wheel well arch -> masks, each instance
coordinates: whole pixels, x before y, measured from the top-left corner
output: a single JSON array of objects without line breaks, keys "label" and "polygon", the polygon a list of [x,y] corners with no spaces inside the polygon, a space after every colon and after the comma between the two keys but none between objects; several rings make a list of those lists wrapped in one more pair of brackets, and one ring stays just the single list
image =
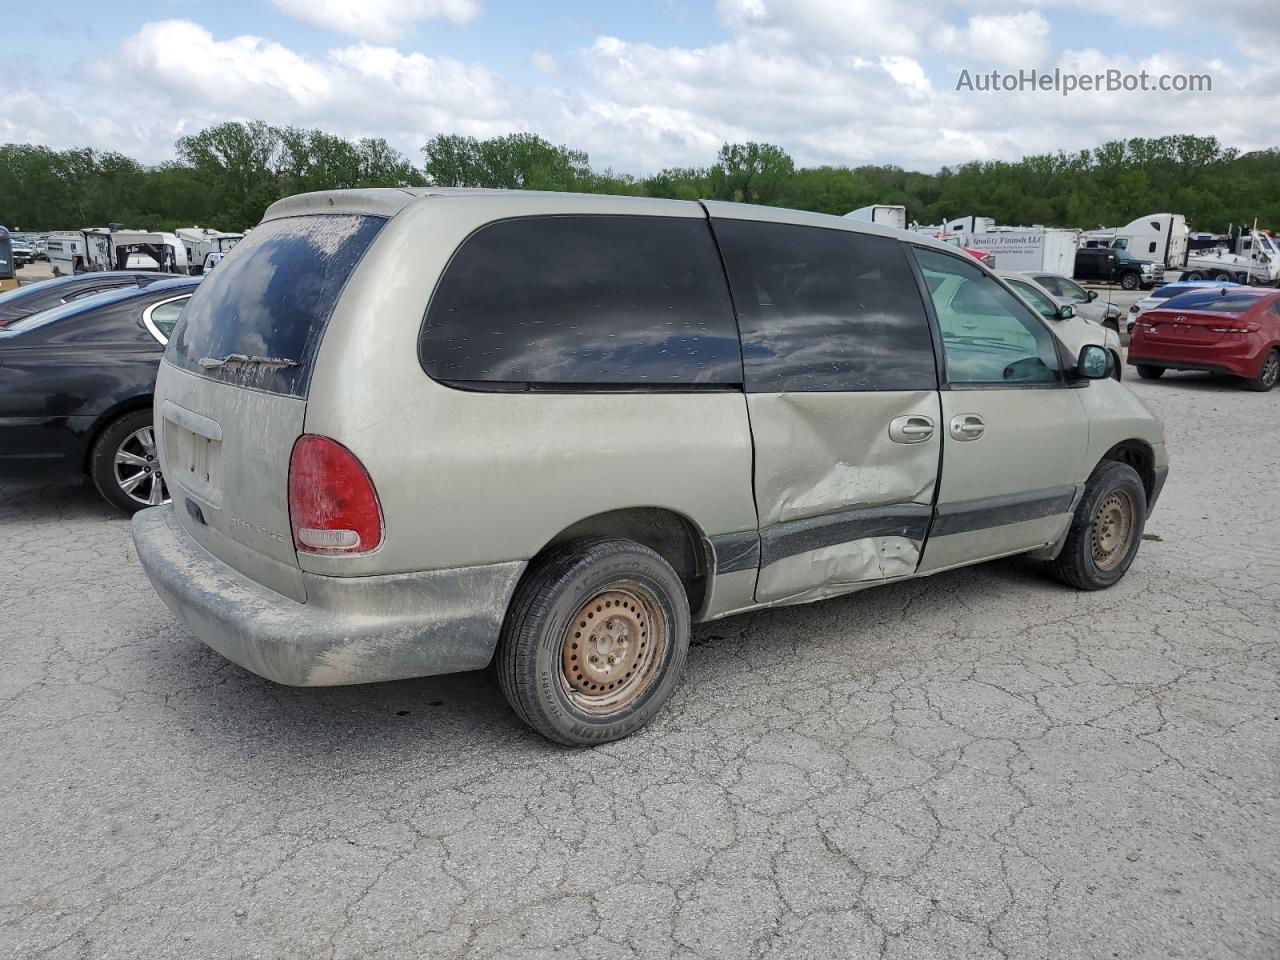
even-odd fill
[{"label": "wheel well arch", "polygon": [[82,472],[88,474],[90,467],[90,462],[94,445],[101,434],[112,422],[122,415],[145,409],[150,410],[153,404],[152,394],[144,394],[131,397],[118,401],[99,416],[87,433],[82,460]]},{"label": "wheel well arch", "polygon": [[710,541],[696,523],[684,514],[667,508],[655,507],[630,507],[603,512],[581,519],[566,527],[546,542],[529,566],[550,551],[575,540],[593,537],[604,537],[633,540],[655,551],[671,565],[685,586],[692,615],[696,620],[709,597],[708,583],[715,565]]},{"label": "wheel well arch", "polygon": [[1134,469],[1142,481],[1148,500],[1152,497],[1155,491],[1155,465],[1154,452],[1150,444],[1138,439],[1129,439],[1115,445],[1102,456],[1102,462],[1111,461],[1123,463]]}]

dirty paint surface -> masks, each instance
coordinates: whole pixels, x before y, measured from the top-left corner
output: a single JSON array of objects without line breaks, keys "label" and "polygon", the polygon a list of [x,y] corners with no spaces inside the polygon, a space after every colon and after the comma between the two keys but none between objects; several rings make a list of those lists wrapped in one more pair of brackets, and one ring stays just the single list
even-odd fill
[{"label": "dirty paint surface", "polygon": [[[1280,940],[1280,644],[1280,507],[1273,454],[1280,444],[1274,396],[1240,392],[1200,376],[1131,385],[1169,423],[1172,474],[1137,561],[1120,586],[1096,595],[1063,589],[1014,560],[865,591],[850,597],[727,619],[695,629],[686,680],[652,726],[627,741],[584,752],[554,748],[518,723],[485,672],[364,687],[289,689],[253,677],[195,641],[165,609],[133,559],[127,524],[82,488],[0,488],[0,741],[0,957],[49,960],[106,957],[197,960],[244,958],[758,958],[1124,960],[1274,960]],[[1240,420],[1254,425],[1253,443],[1239,443]]]}]

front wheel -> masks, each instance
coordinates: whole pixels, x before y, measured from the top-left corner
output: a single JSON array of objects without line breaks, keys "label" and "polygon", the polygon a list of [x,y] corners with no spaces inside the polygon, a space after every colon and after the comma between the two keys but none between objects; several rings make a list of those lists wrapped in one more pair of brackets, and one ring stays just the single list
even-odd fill
[{"label": "front wheel", "polygon": [[1122,381],[1122,364],[1120,356],[1112,351],[1112,362],[1113,366],[1112,371],[1112,375],[1116,381]]},{"label": "front wheel", "polygon": [[1248,389],[1258,392],[1268,392],[1273,389],[1280,378],[1280,351],[1272,349],[1264,360],[1257,377],[1247,381]]},{"label": "front wheel", "polygon": [[1137,553],[1145,524],[1147,504],[1145,489],[1137,473],[1128,465],[1114,461],[1103,461],[1089,479],[1083,496],[1075,511],[1066,541],[1058,557],[1048,565],[1053,576],[1065,583],[1083,590],[1097,590],[1112,586],[1123,577]]},{"label": "front wheel", "polygon": [[1123,290],[1130,291],[1135,290],[1139,287],[1140,281],[1140,277],[1134,273],[1126,273],[1122,275],[1120,283]]},{"label": "front wheel", "polygon": [[1140,378],[1146,380],[1153,380],[1158,379],[1163,376],[1166,368],[1146,365],[1137,365],[1136,368]]},{"label": "front wheel", "polygon": [[689,644],[690,612],[683,584],[668,562],[653,550],[629,540],[591,539],[567,544],[531,567],[512,599],[497,649],[496,664],[502,691],[515,712],[528,724],[549,739],[566,745],[585,746],[620,739],[643,727],[670,697],[683,670]]},{"label": "front wheel", "polygon": [[148,409],[125,414],[109,424],[98,437],[93,446],[90,457],[89,472],[95,486],[103,498],[127,514],[171,501],[161,470],[152,422],[152,412]]}]

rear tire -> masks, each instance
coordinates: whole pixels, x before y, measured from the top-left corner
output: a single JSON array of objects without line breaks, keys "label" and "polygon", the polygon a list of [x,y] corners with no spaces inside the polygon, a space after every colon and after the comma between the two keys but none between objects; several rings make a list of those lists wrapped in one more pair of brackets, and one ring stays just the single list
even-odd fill
[{"label": "rear tire", "polygon": [[536,731],[561,745],[582,746],[618,740],[643,727],[661,709],[680,679],[687,655],[691,617],[684,585],[669,563],[653,550],[627,539],[587,539],[565,545],[530,567],[510,603],[495,660],[502,691],[515,712]]},{"label": "rear tire", "polygon": [[1096,590],[1110,587],[1123,577],[1136,555],[1141,541],[1147,510],[1145,489],[1137,473],[1128,465],[1114,461],[1103,461],[1089,479],[1083,496],[1075,511],[1065,543],[1057,558],[1049,563],[1049,572],[1058,580],[1082,590]]},{"label": "rear tire", "polygon": [[171,502],[161,471],[155,443],[151,409],[130,412],[111,422],[96,439],[90,453],[89,474],[99,493],[112,505],[125,512],[131,514],[147,507]]},{"label": "rear tire", "polygon": [[1164,375],[1166,368],[1146,365],[1137,365],[1136,368],[1140,378],[1146,380],[1153,380],[1158,379]]},{"label": "rear tire", "polygon": [[1199,281],[1203,279],[1203,274],[1199,271],[1190,271],[1180,277],[1178,281]]},{"label": "rear tire", "polygon": [[1257,377],[1247,381],[1247,385],[1250,390],[1257,392],[1268,392],[1272,390],[1280,378],[1280,350],[1272,349],[1264,360]]}]

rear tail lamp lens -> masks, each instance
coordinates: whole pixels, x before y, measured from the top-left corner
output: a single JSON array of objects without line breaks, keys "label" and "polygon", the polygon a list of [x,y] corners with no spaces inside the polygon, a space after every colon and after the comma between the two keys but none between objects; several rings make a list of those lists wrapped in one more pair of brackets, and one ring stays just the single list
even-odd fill
[{"label": "rear tail lamp lens", "polygon": [[1218,333],[1252,333],[1257,332],[1260,328],[1260,323],[1234,320],[1232,321],[1225,321],[1214,327],[1210,327],[1211,332]]},{"label": "rear tail lamp lens", "polygon": [[333,440],[322,436],[307,434],[298,439],[291,454],[288,483],[290,515],[294,544],[298,551],[313,554],[347,554],[366,553],[378,548],[383,536],[382,513],[376,491],[365,468],[350,450]]}]

